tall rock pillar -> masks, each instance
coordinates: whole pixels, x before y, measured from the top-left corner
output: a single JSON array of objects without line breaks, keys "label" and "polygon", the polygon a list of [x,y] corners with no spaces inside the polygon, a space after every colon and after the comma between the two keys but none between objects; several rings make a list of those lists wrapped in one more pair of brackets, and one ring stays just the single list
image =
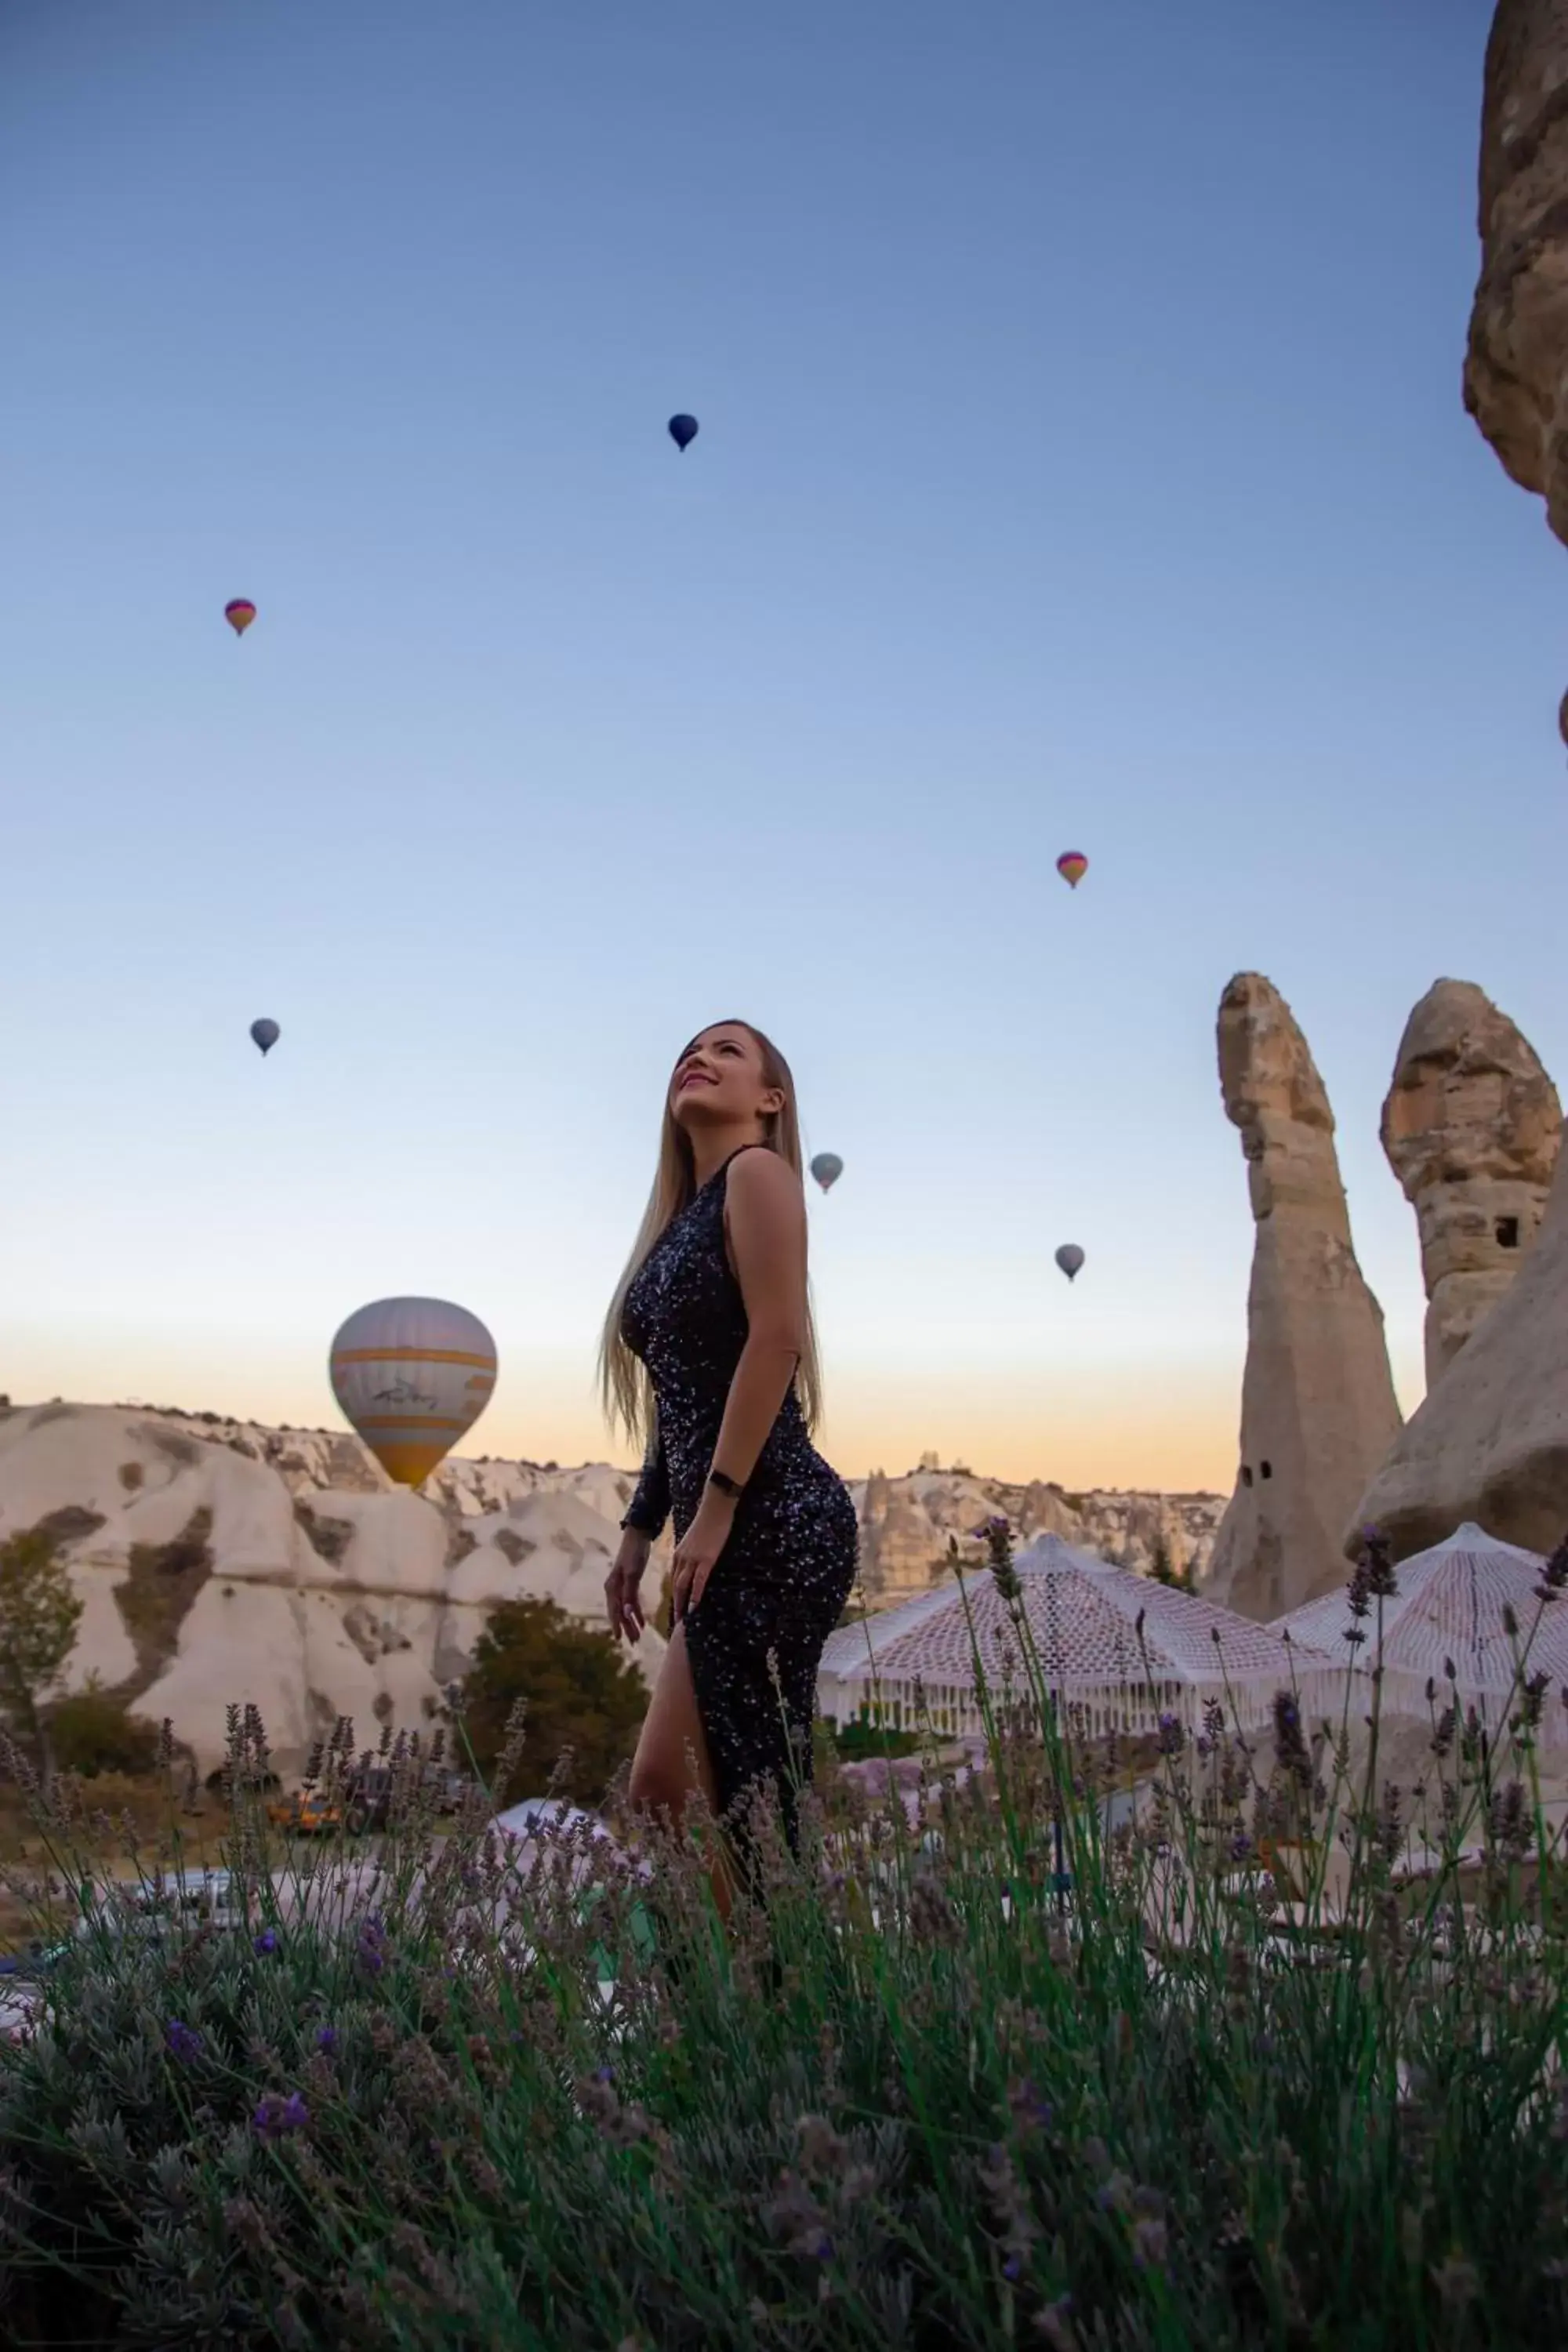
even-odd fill
[{"label": "tall rock pillar", "polygon": [[[1485,56],[1479,203],[1482,260],[1472,309],[1463,383],[1465,404],[1513,481],[1545,499],[1548,524],[1568,544],[1568,9],[1562,0],[1499,0]],[[1559,721],[1568,738],[1568,698],[1565,695]]]},{"label": "tall rock pillar", "polygon": [[1256,1235],[1248,1303],[1248,1339],[1241,1410],[1241,1465],[1237,1485],[1217,1535],[1206,1590],[1210,1596],[1255,1619],[1269,1620],[1345,1581],[1341,1540],[1346,1517],[1402,1425],[1387,1359],[1382,1313],[1356,1263],[1334,1142],[1334,1121],[1320,1075],[1288,1005],[1267,978],[1242,973],[1223,992],[1218,1018],[1219,1072],[1226,1114],[1241,1131]]},{"label": "tall rock pillar", "polygon": [[1568,1151],[1560,1148],[1541,1233],[1504,1297],[1490,1310],[1393,1445],[1344,1529],[1345,1549],[1353,1553],[1359,1526],[1374,1523],[1387,1538],[1396,1561],[1445,1538],[1464,1520],[1474,1520],[1503,1540],[1544,1552],[1553,1549],[1568,1528]]},{"label": "tall rock pillar", "polygon": [[1542,1221],[1558,1152],[1563,1113],[1555,1088],[1527,1039],[1478,987],[1468,982],[1441,978],[1415,1007],[1401,1040],[1380,1130],[1385,1154],[1417,1218],[1426,1296],[1426,1372],[1430,1391],[1484,1317],[1509,1290]]}]

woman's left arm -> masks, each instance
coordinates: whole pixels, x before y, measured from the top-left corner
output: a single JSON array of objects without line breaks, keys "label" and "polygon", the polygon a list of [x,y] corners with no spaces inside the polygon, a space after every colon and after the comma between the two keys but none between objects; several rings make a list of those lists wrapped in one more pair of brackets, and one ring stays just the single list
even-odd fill
[{"label": "woman's left arm", "polygon": [[[771,1150],[749,1150],[735,1159],[726,1183],[728,1233],[748,1320],[748,1336],[733,1375],[711,1465],[742,1486],[750,1479],[787,1395],[802,1353],[806,1322],[806,1221],[803,1187],[791,1168]],[[675,1614],[696,1604],[728,1538],[736,1507],[733,1499],[710,1484],[674,1559]]]}]

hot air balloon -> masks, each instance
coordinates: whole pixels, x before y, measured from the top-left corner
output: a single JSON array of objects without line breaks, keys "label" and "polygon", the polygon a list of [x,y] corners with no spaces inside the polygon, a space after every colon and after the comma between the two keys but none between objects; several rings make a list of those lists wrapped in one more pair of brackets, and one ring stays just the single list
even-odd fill
[{"label": "hot air balloon", "polygon": [[810,1162],[810,1171],[826,1193],[843,1172],[844,1162],[837,1155],[829,1152],[817,1154]]},{"label": "hot air balloon", "polygon": [[1081,1247],[1073,1244],[1060,1245],[1055,1252],[1055,1262],[1069,1281],[1073,1281],[1085,1262],[1085,1253]]},{"label": "hot air balloon", "polygon": [[279,1027],[277,1022],[268,1018],[260,1018],[251,1024],[249,1034],[264,1056],[278,1041],[280,1034]]},{"label": "hot air balloon", "polygon": [[669,417],[667,430],[682,454],[697,436],[700,428],[697,418],[688,414],[680,413]]},{"label": "hot air balloon", "polygon": [[346,1418],[393,1479],[412,1488],[420,1485],[481,1414],[494,1389],[498,1360],[494,1340],[479,1318],[455,1304],[424,1297],[394,1297],[365,1305],[344,1322],[331,1344],[330,1371],[334,1395]]},{"label": "hot air balloon", "polygon": [[243,598],[230,601],[225,607],[225,617],[238,636],[242,636],[257,617],[257,608],[251,601]]},{"label": "hot air balloon", "polygon": [[1075,890],[1087,869],[1089,861],[1082,853],[1075,850],[1063,853],[1057,860],[1057,867],[1059,874]]}]

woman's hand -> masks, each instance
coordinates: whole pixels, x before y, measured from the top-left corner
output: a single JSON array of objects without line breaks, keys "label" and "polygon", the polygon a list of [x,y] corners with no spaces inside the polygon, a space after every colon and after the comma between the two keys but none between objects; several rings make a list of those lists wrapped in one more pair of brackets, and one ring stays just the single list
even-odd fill
[{"label": "woman's hand", "polygon": [[700,1602],[711,1572],[728,1540],[734,1517],[734,1500],[709,1486],[693,1519],[675,1549],[672,1575],[672,1622],[679,1622]]},{"label": "woman's hand", "polygon": [[624,1638],[634,1645],[640,1637],[645,1622],[638,1590],[651,1551],[651,1538],[639,1529],[624,1529],[620,1546],[605,1582],[606,1609],[612,1631],[617,1640]]}]

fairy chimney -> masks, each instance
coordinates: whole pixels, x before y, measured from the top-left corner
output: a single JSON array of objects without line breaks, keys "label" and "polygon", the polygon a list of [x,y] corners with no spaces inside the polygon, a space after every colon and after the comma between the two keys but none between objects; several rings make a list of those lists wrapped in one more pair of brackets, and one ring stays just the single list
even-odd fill
[{"label": "fairy chimney", "polygon": [[1216,1538],[1205,1589],[1209,1596],[1256,1620],[1270,1620],[1345,1580],[1341,1536],[1345,1517],[1400,1427],[1381,1313],[1356,1261],[1334,1142],[1334,1121],[1320,1075],[1288,1005],[1268,980],[1250,972],[1234,977],[1223,993],[1218,1016],[1219,1074],[1226,1113],[1241,1132],[1256,1235],[1248,1302],[1248,1339],[1242,1395],[1239,1476]]},{"label": "fairy chimney", "polygon": [[1556,1161],[1563,1114],[1555,1088],[1527,1039],[1478,987],[1469,982],[1440,978],[1413,1010],[1401,1041],[1380,1128],[1384,1152],[1417,1218],[1426,1297],[1426,1377],[1431,1390],[1489,1310],[1508,1292],[1541,1227]]},{"label": "fairy chimney", "polygon": [[1541,1231],[1503,1297],[1492,1307],[1393,1444],[1342,1530],[1346,1551],[1353,1556],[1362,1526],[1377,1525],[1398,1560],[1444,1539],[1466,1520],[1474,1520],[1502,1539],[1540,1552],[1553,1549],[1568,1528],[1568,1153],[1560,1147]]},{"label": "fairy chimney", "polygon": [[[1568,544],[1568,12],[1559,0],[1499,0],[1486,51],[1482,99],[1479,200],[1481,265],[1473,300],[1463,378],[1464,404],[1512,480],[1545,499],[1547,522],[1557,538]],[[1559,728],[1568,740],[1567,694],[1559,711]]]}]

